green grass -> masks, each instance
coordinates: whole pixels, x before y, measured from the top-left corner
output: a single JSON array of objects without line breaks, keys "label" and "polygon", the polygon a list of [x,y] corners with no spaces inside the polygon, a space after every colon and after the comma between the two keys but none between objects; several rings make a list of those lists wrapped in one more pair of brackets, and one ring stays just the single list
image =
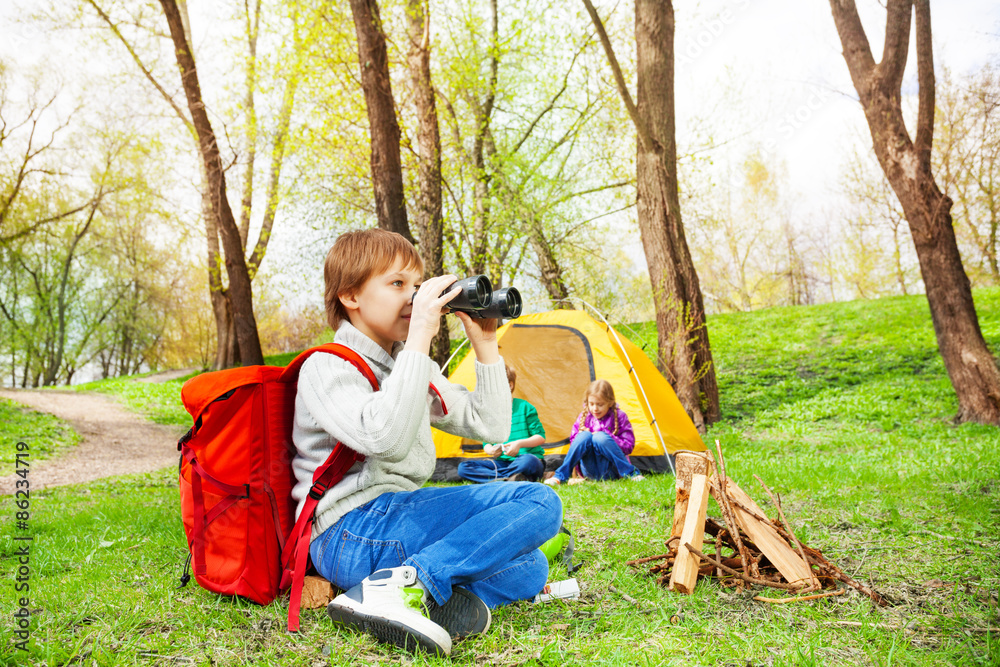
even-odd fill
[{"label": "green grass", "polygon": [[[768,511],[772,511],[753,476],[758,475],[780,494],[795,533],[846,571],[890,598],[894,605],[880,609],[851,588],[845,596],[776,606],[702,579],[691,597],[674,594],[659,586],[646,569],[627,566],[626,561],[663,552],[671,524],[674,494],[672,477],[558,487],[575,540],[583,598],[572,603],[520,604],[497,610],[489,634],[456,644],[450,663],[504,665],[1000,665],[1000,565],[1000,431],[994,427],[952,423],[958,405],[939,358],[924,298],[912,297],[716,316],[708,321],[721,393],[723,421],[712,427],[705,441],[721,440],[730,475]],[[193,585],[175,590],[186,550],[177,505],[176,470],[157,473],[31,493],[31,596],[33,647],[28,657],[15,652],[11,640],[15,559],[0,559],[7,632],[0,647],[0,662],[7,664],[341,664],[446,665],[449,661],[409,655],[332,626],[320,611],[305,611],[300,635],[285,633],[285,604],[262,607],[208,593]],[[982,330],[993,349],[1000,349],[1000,289],[975,292]],[[128,403],[148,415],[171,415],[170,386],[133,391]],[[17,545],[13,506],[0,520],[0,551],[8,557]],[[656,339],[650,325],[643,326],[638,337]],[[131,391],[109,382],[110,393]]]},{"label": "green grass", "polygon": [[[148,374],[103,380],[72,386],[77,391],[92,391],[112,395],[127,408],[159,424],[191,426],[191,417],[181,402],[181,389],[185,381],[200,373],[196,372],[184,377],[164,382],[138,382],[134,380]],[[265,364],[282,366],[287,365],[298,353],[291,352],[265,357]]]},{"label": "green grass", "polygon": [[109,395],[115,398],[125,407],[159,424],[191,426],[191,418],[181,403],[181,388],[185,378],[163,382],[136,382],[133,375],[72,386],[76,391],[91,391]]},{"label": "green grass", "polygon": [[80,438],[65,422],[51,415],[33,410],[4,399],[0,399],[0,434],[3,444],[0,448],[0,477],[14,472],[16,450],[15,446],[18,441],[30,440],[32,462],[48,458],[78,443]]}]

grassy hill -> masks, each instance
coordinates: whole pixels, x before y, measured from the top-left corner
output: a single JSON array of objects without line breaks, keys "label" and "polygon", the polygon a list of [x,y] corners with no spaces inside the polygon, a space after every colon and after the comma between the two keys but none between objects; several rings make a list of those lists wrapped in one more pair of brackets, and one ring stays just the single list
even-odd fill
[{"label": "grassy hill", "polygon": [[[923,296],[713,316],[708,322],[722,401],[722,421],[711,428],[705,442],[721,441],[730,476],[772,513],[753,476],[758,475],[779,494],[795,533],[849,573],[890,598],[894,605],[881,610],[851,589],[844,596],[790,604],[766,604],[711,581],[700,581],[693,596],[673,595],[626,561],[663,552],[672,519],[674,490],[671,476],[558,488],[575,541],[583,599],[572,603],[520,604],[497,611],[489,634],[457,644],[450,663],[504,665],[1000,665],[1000,565],[1000,429],[952,422],[958,405],[941,363]],[[449,664],[445,661],[404,654],[334,628],[320,611],[304,613],[302,634],[284,633],[284,605],[259,607],[176,584],[186,552],[179,520],[175,470],[32,494],[33,559],[31,572],[33,647],[27,661],[37,664],[156,662],[162,664]],[[122,395],[131,407],[163,421],[188,421],[176,402],[181,382],[152,385],[114,379],[90,388]],[[992,349],[1000,351],[1000,289],[975,292],[981,327]],[[12,508],[3,519],[0,541],[5,556],[14,552]],[[7,639],[0,647],[0,663],[26,664]],[[13,583],[17,560],[0,559],[0,576]],[[638,337],[656,341],[649,324],[638,328]],[[9,585],[3,607],[10,610],[13,593]],[[6,426],[0,426],[7,443],[16,435]],[[713,500],[709,515],[721,516]]]}]

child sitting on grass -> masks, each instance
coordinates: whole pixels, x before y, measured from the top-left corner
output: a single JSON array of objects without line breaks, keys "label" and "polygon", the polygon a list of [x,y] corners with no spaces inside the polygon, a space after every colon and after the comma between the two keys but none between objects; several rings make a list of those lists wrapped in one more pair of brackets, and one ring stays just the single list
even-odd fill
[{"label": "child sitting on grass", "polygon": [[[502,480],[511,481],[537,481],[544,471],[544,453],[545,431],[534,406],[524,399],[512,398],[512,419],[509,439],[504,444],[494,444],[484,443],[484,450],[491,459],[470,459],[463,461],[458,465],[457,474],[468,481],[479,483]],[[511,393],[513,393],[516,382],[516,370],[508,364],[506,371]]]},{"label": "child sitting on grass", "polygon": [[[570,434],[571,445],[563,463],[545,483],[549,485],[556,485],[567,482],[574,484],[590,479],[603,480],[628,477],[636,482],[642,480],[644,476],[630,462],[628,455],[634,449],[635,439],[631,424],[626,414],[617,405],[612,385],[607,380],[596,380],[589,385],[584,394],[583,409],[574,424]],[[571,477],[573,471],[578,465],[583,478]]]},{"label": "child sitting on grass", "polygon": [[309,556],[319,573],[344,591],[328,604],[328,615],[337,622],[410,650],[418,647],[449,655],[453,638],[486,631],[490,624],[490,608],[535,596],[544,586],[548,575],[547,559],[538,547],[558,532],[562,513],[560,499],[545,486],[533,484],[502,484],[421,488],[435,469],[436,453],[429,426],[483,441],[506,441],[511,423],[511,398],[496,340],[496,321],[458,314],[477,357],[475,392],[447,380],[427,353],[447,304],[461,290],[451,289],[457,278],[449,275],[422,280],[423,265],[413,246],[399,234],[373,228],[340,235],[325,261],[325,306],[336,341],[350,347],[366,361],[380,384],[377,392],[354,366],[333,354],[314,354],[301,366],[294,411],[293,440],[297,451],[292,465],[297,481],[292,493],[300,511],[312,485],[313,474],[339,442],[365,456],[334,486],[324,492],[316,508]]}]

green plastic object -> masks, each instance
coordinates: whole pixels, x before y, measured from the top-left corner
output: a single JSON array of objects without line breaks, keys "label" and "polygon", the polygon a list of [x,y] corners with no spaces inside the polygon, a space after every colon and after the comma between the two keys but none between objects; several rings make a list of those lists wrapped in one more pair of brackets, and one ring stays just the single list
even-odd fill
[{"label": "green plastic object", "polygon": [[543,543],[540,548],[546,556],[549,563],[551,564],[562,550],[568,541],[570,536],[564,532],[559,532],[554,537]]}]

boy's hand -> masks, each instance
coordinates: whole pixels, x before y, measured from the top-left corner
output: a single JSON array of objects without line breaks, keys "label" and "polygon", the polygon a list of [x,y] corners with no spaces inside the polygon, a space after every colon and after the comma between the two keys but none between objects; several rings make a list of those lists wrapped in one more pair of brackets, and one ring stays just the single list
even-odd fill
[{"label": "boy's hand", "polygon": [[507,444],[503,446],[503,453],[508,456],[512,457],[516,457],[519,453],[521,446],[518,442],[513,442]]},{"label": "boy's hand", "polygon": [[455,312],[456,316],[461,320],[470,343],[474,350],[480,363],[487,364],[496,363],[499,359],[496,335],[498,320],[473,318],[463,312]]},{"label": "boy's hand", "polygon": [[407,348],[421,351],[426,355],[430,347],[430,342],[439,331],[441,315],[445,314],[450,311],[445,305],[461,292],[461,288],[457,285],[446,293],[441,293],[450,286],[458,281],[454,275],[446,275],[432,278],[424,282],[413,296],[407,340]]},{"label": "boy's hand", "polygon": [[498,444],[491,445],[486,445],[484,448],[485,453],[491,458],[495,458],[501,454],[503,450],[502,446]]}]

